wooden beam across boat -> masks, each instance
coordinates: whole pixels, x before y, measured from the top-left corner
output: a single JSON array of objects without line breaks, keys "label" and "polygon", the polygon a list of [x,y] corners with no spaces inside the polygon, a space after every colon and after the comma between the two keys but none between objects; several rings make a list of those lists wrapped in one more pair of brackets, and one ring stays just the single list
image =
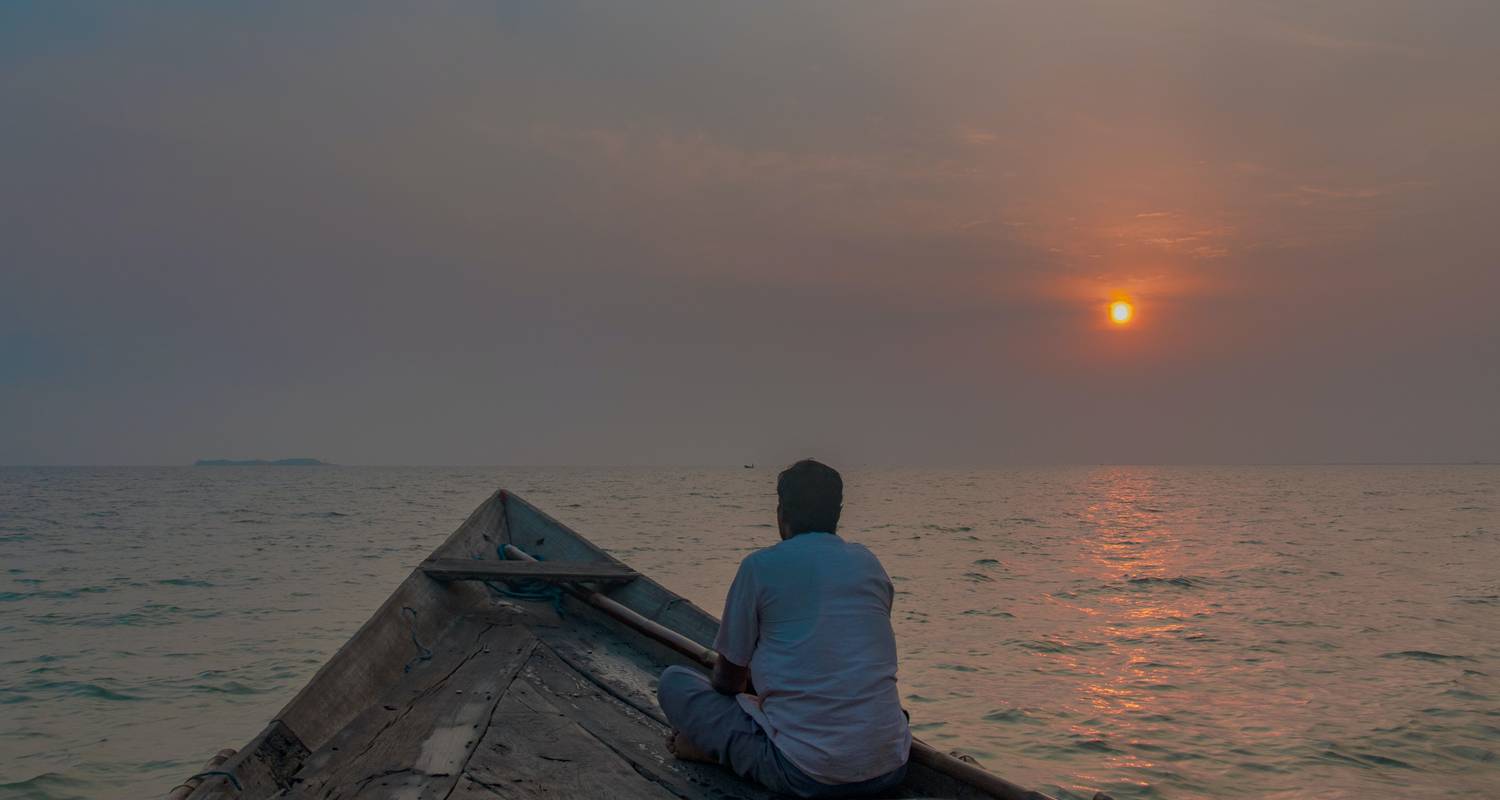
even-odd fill
[{"label": "wooden beam across boat", "polygon": [[433,558],[421,563],[421,570],[429,577],[441,581],[538,580],[552,582],[622,583],[636,580],[640,574],[623,565],[601,562],[505,560],[501,561],[448,558]]}]

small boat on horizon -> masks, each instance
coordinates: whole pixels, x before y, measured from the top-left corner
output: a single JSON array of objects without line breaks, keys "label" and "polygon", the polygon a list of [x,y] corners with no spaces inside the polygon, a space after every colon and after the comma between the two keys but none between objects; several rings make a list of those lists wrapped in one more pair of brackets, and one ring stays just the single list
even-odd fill
[{"label": "small boat on horizon", "polygon": [[[372,797],[377,798],[589,797],[770,800],[775,795],[717,766],[676,760],[665,747],[666,721],[655,699],[656,678],[667,665],[702,667],[713,664],[718,620],[687,600],[638,573],[521,498],[501,489],[485,501],[414,571],[254,739],[239,751],[223,750],[199,773],[169,792],[169,800]],[[1051,800],[985,771],[973,761],[914,740],[908,777],[892,796]]]}]

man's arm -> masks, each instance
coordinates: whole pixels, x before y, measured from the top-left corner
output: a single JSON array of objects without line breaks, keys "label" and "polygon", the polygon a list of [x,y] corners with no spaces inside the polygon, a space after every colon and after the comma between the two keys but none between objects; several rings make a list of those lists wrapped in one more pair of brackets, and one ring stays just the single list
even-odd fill
[{"label": "man's arm", "polygon": [[721,624],[713,646],[719,653],[712,672],[711,684],[718,693],[731,695],[752,691],[748,667],[759,639],[759,618],[758,593],[752,563],[753,555],[743,561],[727,594]]},{"label": "man's arm", "polygon": [[734,695],[750,691],[750,672],[748,667],[736,664],[721,655],[716,660],[712,675],[711,684],[714,689],[721,694]]}]

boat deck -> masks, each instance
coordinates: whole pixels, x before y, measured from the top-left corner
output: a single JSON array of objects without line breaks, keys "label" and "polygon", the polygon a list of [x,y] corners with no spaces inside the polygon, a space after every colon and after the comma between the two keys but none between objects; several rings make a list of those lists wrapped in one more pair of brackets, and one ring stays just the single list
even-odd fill
[{"label": "boat deck", "polygon": [[679,762],[665,748],[666,725],[641,666],[654,658],[600,626],[587,608],[570,604],[560,620],[550,603],[506,603],[491,611],[457,618],[423,661],[424,649],[413,643],[409,673],[306,760],[282,796],[304,798],[388,797],[393,798],[538,798],[604,796],[627,798],[774,798],[717,766]]}]

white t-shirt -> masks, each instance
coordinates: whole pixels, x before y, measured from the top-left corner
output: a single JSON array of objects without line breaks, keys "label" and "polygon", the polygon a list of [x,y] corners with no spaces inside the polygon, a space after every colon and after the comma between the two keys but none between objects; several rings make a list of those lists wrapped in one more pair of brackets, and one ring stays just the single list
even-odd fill
[{"label": "white t-shirt", "polygon": [[750,667],[756,695],[740,694],[739,702],[767,733],[780,752],[807,775],[825,784],[846,784],[872,779],[900,767],[908,759],[911,737],[896,685],[897,655],[890,617],[894,588],[877,558],[866,548],[829,533],[803,533],[747,556],[742,562],[727,597],[716,648],[729,662]]}]

